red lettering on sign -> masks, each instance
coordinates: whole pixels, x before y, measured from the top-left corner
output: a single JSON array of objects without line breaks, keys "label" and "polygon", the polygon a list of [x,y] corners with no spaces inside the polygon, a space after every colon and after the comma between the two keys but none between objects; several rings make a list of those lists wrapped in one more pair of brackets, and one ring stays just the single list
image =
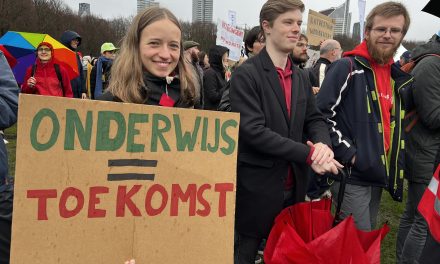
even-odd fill
[{"label": "red lettering on sign", "polygon": [[234,190],[234,186],[233,183],[217,183],[219,184],[215,184],[215,192],[219,192],[219,202],[218,211],[219,217],[223,217],[226,216],[226,192],[231,192]]},{"label": "red lettering on sign", "polygon": [[195,216],[196,204],[196,200],[197,188],[196,184],[189,184],[187,188],[186,192],[183,192],[179,184],[173,184],[172,187],[171,198],[171,202],[170,215],[173,216],[177,216],[178,214],[178,210],[179,200],[186,202],[187,202],[189,198],[189,216]]},{"label": "red lettering on sign", "polygon": [[[84,196],[82,192],[78,189],[73,187],[69,187],[64,190],[60,198],[59,204],[59,208],[60,216],[64,218],[69,218],[77,215],[82,209],[84,205]],[[76,207],[71,210],[67,209],[67,201],[69,197],[75,197],[76,199]]]},{"label": "red lettering on sign", "polygon": [[46,189],[44,190],[28,190],[27,193],[27,198],[37,198],[38,200],[38,206],[37,219],[40,220],[48,220],[47,213],[47,199],[52,198],[56,198],[57,196],[57,191],[54,189]]},{"label": "red lettering on sign", "polygon": [[118,189],[116,207],[116,216],[119,217],[124,217],[125,215],[125,207],[129,207],[128,208],[131,212],[133,216],[141,216],[140,210],[137,207],[131,199],[131,197],[135,195],[140,189],[142,185],[134,185],[127,194],[127,186],[119,186]]},{"label": "red lettering on sign", "polygon": [[90,194],[88,208],[88,217],[91,218],[102,218],[106,216],[106,210],[101,209],[97,209],[96,207],[100,202],[100,198],[97,197],[98,193],[99,194],[109,193],[109,188],[107,187],[101,186],[98,186],[94,187],[90,187],[89,194]]},{"label": "red lettering on sign", "polygon": [[[168,194],[166,190],[163,186],[158,184],[155,184],[149,188],[146,195],[145,203],[145,207],[146,211],[149,216],[154,216],[160,214],[165,208],[167,204],[168,198]],[[160,193],[162,198],[162,200],[161,204],[158,209],[153,208],[151,204],[152,198],[153,196],[156,192]]]},{"label": "red lettering on sign", "polygon": [[210,214],[211,210],[209,202],[205,199],[203,195],[206,190],[210,190],[211,189],[211,185],[209,184],[204,184],[198,189],[197,194],[197,198],[198,202],[205,208],[203,210],[199,209],[197,210],[197,214],[200,216],[206,217],[207,216]]}]

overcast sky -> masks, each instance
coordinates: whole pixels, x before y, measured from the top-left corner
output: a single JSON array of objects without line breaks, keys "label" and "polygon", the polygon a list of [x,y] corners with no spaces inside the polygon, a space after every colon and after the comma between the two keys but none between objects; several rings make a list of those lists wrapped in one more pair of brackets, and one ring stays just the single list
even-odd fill
[{"label": "overcast sky", "polygon": [[[237,12],[237,25],[250,27],[258,25],[259,11],[266,0],[214,0],[214,5],[213,18],[215,21],[219,18],[227,20],[228,10],[233,10]],[[424,41],[429,39],[432,35],[440,30],[440,19],[424,12],[420,11],[426,4],[430,0],[404,0],[402,1],[409,10],[411,18],[411,23],[410,28],[406,36],[406,40],[417,40]],[[136,14],[136,0],[62,0],[67,4],[76,12],[78,11],[78,6],[79,2],[90,3],[91,13],[104,18],[111,18],[120,16],[127,17]],[[161,6],[169,8],[178,18],[187,21],[191,21],[192,17],[192,0],[154,0],[160,3]],[[345,0],[303,0],[306,7],[303,18],[306,25],[308,9],[319,11],[331,7],[339,6]],[[352,12],[352,24],[359,21],[358,14],[358,0],[350,0],[350,12]],[[366,0],[366,16],[371,9],[376,5],[385,1],[375,0]],[[352,33],[352,25],[350,30]]]}]

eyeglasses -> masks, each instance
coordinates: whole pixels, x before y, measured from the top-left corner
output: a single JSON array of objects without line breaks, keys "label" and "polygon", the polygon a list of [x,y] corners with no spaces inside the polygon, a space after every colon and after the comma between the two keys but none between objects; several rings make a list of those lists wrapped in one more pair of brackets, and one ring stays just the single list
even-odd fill
[{"label": "eyeglasses", "polygon": [[38,48],[37,51],[40,52],[51,52],[51,49],[49,48]]},{"label": "eyeglasses", "polygon": [[378,28],[374,28],[371,30],[375,32],[379,35],[384,35],[388,32],[390,32],[390,35],[394,37],[396,37],[400,35],[403,31],[402,29],[398,28],[393,28],[377,27]]}]

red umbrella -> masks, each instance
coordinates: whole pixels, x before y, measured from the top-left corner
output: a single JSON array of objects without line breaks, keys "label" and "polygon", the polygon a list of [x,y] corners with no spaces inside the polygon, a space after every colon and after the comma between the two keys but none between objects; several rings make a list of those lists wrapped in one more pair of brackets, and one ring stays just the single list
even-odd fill
[{"label": "red umbrella", "polygon": [[328,263],[343,264],[347,263],[366,264],[380,264],[380,245],[382,240],[389,231],[389,227],[385,224],[382,228],[369,232],[360,231],[356,227],[352,216],[348,217],[336,226],[332,228],[333,217],[331,215],[329,206],[330,202],[329,198],[315,202],[306,202],[297,204],[284,209],[276,219],[268,239],[264,253],[264,260],[266,264],[320,264]]}]

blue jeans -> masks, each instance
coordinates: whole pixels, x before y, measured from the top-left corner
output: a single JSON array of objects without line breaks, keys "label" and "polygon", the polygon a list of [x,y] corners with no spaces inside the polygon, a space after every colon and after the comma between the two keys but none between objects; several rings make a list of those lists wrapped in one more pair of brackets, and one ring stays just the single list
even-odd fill
[{"label": "blue jeans", "polygon": [[426,241],[427,233],[427,223],[417,210],[417,207],[422,196],[427,186],[426,184],[413,182],[408,182],[408,194],[405,211],[401,217],[397,236],[396,249],[396,255],[397,263],[416,263],[422,251]]}]

